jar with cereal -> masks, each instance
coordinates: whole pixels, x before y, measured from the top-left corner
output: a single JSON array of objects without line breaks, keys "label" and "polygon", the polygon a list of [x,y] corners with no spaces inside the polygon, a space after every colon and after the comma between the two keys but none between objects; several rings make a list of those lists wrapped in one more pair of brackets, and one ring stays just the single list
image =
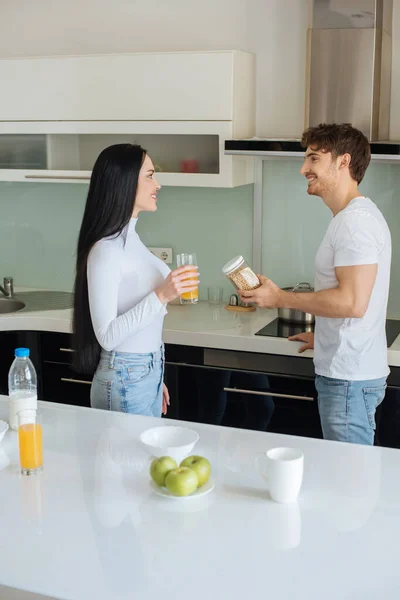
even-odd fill
[{"label": "jar with cereal", "polygon": [[239,255],[231,260],[222,267],[223,273],[229,278],[236,289],[246,290],[246,291],[258,288],[261,284],[257,276],[241,255]]}]

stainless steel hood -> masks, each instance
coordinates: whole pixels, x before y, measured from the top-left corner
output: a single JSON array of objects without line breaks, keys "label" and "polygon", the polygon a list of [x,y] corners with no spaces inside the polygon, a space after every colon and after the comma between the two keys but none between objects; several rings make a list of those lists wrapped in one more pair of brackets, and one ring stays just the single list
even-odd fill
[{"label": "stainless steel hood", "polygon": [[[388,141],[391,91],[393,0],[310,0],[310,15],[307,41],[306,106],[304,128],[322,123],[351,123],[365,133],[371,144],[372,158],[382,160],[400,160],[400,142]],[[226,140],[225,148],[226,154],[237,154],[275,156],[296,156],[304,153],[299,140],[254,138],[250,140]]]},{"label": "stainless steel hood", "polygon": [[350,122],[362,131],[370,141],[381,141],[389,139],[389,120],[391,81],[393,0],[313,0],[311,26],[308,32],[308,61],[306,111],[305,125],[313,126],[323,122],[334,123]]}]

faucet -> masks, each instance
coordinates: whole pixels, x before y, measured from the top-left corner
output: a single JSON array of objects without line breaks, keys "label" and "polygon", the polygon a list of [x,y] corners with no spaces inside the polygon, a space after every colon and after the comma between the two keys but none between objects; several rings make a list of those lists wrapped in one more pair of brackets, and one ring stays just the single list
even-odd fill
[{"label": "faucet", "polygon": [[9,299],[14,297],[13,282],[13,278],[11,277],[4,277],[3,282],[4,287],[3,288],[0,284],[0,292],[2,293],[4,297]]}]

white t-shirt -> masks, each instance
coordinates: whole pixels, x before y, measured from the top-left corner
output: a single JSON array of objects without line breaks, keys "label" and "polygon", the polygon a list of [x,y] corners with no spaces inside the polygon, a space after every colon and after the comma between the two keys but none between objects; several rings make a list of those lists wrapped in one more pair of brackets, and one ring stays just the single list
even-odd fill
[{"label": "white t-shirt", "polygon": [[352,200],[345,209],[338,213],[332,220],[317,253],[315,263],[315,291],[335,288],[339,285],[335,275],[335,267],[371,264],[378,264],[378,272],[366,314],[361,318],[330,318],[316,317],[314,362],[316,374],[338,379],[351,380],[370,380],[384,377],[389,374],[385,325],[390,278],[391,250],[391,238],[389,229],[383,215],[370,199],[363,197],[357,197]]},{"label": "white t-shirt", "polygon": [[148,353],[158,351],[162,342],[162,330],[164,317],[167,312],[166,307],[160,301],[154,291],[168,276],[170,269],[159,259],[152,254],[141,241],[136,231],[137,218],[132,218],[123,232],[117,237],[104,238],[95,244],[89,253],[87,269],[88,289],[90,312],[95,335],[101,347],[107,350],[135,353]]}]

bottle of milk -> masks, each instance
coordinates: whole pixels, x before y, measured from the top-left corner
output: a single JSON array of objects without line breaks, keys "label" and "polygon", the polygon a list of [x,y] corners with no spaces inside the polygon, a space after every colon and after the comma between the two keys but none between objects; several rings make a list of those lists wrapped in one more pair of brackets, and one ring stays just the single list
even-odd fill
[{"label": "bottle of milk", "polygon": [[11,429],[18,430],[18,412],[22,410],[29,409],[37,410],[37,377],[35,369],[30,359],[30,350],[27,348],[17,348],[15,351],[15,358],[11,366],[8,377],[9,405],[9,425]]}]

